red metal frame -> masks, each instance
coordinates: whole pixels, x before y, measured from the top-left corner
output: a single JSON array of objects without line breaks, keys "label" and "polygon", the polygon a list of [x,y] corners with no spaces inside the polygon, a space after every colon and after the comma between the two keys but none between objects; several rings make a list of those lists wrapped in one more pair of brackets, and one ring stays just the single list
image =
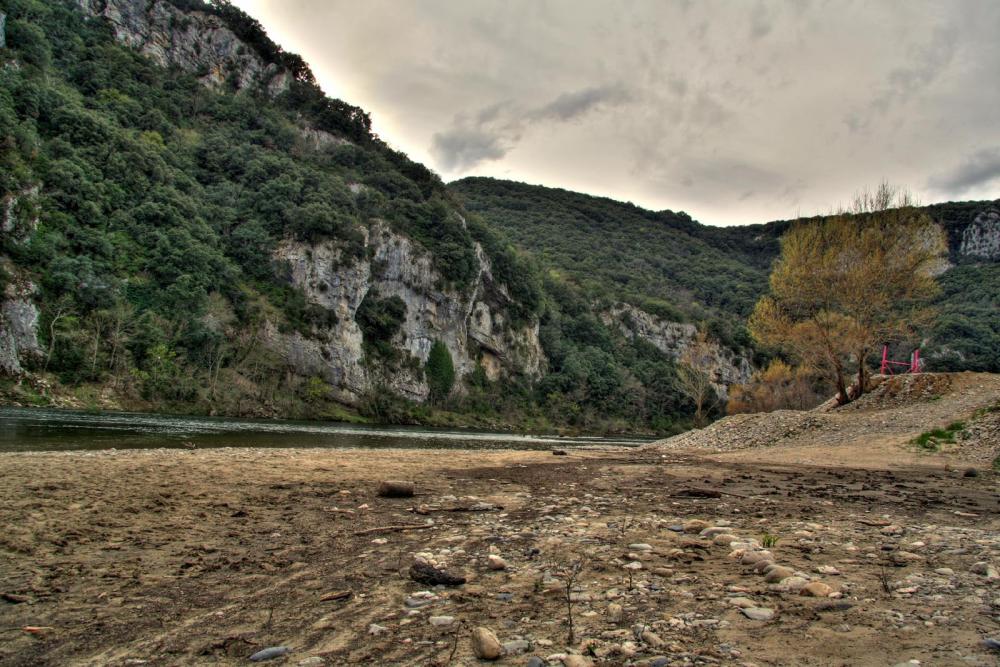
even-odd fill
[{"label": "red metal frame", "polygon": [[883,349],[880,371],[882,375],[894,375],[893,366],[900,367],[905,367],[905,370],[901,370],[902,374],[909,373],[918,373],[922,372],[922,362],[920,358],[920,352],[919,348],[914,350],[911,354],[909,362],[899,362],[888,359],[888,347],[886,344]]}]

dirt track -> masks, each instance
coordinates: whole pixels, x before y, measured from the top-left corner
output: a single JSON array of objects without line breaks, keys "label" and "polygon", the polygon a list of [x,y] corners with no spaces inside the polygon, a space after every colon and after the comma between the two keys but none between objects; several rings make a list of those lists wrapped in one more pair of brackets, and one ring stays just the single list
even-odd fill
[{"label": "dirt track", "polygon": [[[0,513],[6,528],[0,541],[0,572],[8,602],[0,602],[0,665],[247,664],[247,656],[268,645],[290,646],[294,652],[269,664],[477,665],[468,639],[472,626],[489,626],[503,642],[525,638],[529,653],[505,656],[498,664],[525,665],[530,654],[558,662],[567,651],[587,653],[597,664],[891,665],[915,658],[932,665],[996,664],[980,640],[999,635],[1000,581],[971,571],[977,561],[999,563],[997,474],[986,470],[974,478],[940,468],[844,469],[711,461],[690,456],[639,451],[575,453],[568,457],[519,452],[267,450],[158,451],[0,455]],[[778,535],[774,556],[781,564],[833,586],[839,598],[808,598],[764,579],[709,539],[670,530],[692,517],[723,525],[742,540]],[[423,596],[406,574],[416,552],[426,552],[469,577],[469,583]],[[421,493],[416,499],[382,500],[373,493],[379,478],[413,478]],[[576,561],[584,566],[573,590],[576,640],[567,642],[564,568]],[[752,621],[733,605],[738,597],[775,612],[771,621]],[[434,528],[358,535],[370,527],[423,523],[432,518]],[[508,561],[507,571],[490,571],[484,563],[491,549]],[[482,512],[437,511],[472,507],[480,501],[504,507]],[[351,591],[348,600],[322,601],[326,593]],[[691,489],[717,491],[719,498],[690,497]],[[453,616],[452,625],[430,625],[430,616]],[[407,511],[419,503],[430,506],[427,516]],[[52,627],[31,635],[22,626]],[[835,567],[839,574],[820,574],[819,566]]]}]

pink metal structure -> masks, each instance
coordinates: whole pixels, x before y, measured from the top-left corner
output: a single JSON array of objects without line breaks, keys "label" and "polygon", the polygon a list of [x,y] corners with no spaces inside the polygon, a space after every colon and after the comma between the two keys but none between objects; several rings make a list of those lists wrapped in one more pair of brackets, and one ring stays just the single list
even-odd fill
[{"label": "pink metal structure", "polygon": [[[922,365],[919,348],[914,350],[911,354],[910,362],[899,362],[888,359],[888,347],[886,344],[883,349],[880,371],[882,375],[892,375],[897,374],[896,370],[901,373],[920,373],[922,370]],[[897,367],[894,371],[893,367]]]}]

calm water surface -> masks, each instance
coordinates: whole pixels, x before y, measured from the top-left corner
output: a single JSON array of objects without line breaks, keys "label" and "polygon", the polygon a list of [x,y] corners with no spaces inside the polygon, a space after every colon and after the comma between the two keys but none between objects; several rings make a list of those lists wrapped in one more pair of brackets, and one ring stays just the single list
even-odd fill
[{"label": "calm water surface", "polygon": [[94,413],[36,408],[0,408],[0,451],[90,450],[116,448],[121,449],[194,446],[200,447],[431,448],[518,449],[542,449],[594,445],[637,446],[651,440],[631,437],[578,437],[536,436],[512,433],[464,431],[419,427],[361,426],[332,422],[297,421],[173,416],[133,413]]}]

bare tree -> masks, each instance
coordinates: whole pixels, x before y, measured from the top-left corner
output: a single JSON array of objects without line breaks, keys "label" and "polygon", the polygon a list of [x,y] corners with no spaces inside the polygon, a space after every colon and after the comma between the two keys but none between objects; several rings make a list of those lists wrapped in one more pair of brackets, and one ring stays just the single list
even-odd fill
[{"label": "bare tree", "polygon": [[695,407],[694,419],[697,426],[704,426],[706,419],[706,415],[718,402],[719,396],[709,374],[714,352],[713,346],[704,331],[699,331],[678,358],[676,377],[674,381],[675,389],[694,403]]}]

